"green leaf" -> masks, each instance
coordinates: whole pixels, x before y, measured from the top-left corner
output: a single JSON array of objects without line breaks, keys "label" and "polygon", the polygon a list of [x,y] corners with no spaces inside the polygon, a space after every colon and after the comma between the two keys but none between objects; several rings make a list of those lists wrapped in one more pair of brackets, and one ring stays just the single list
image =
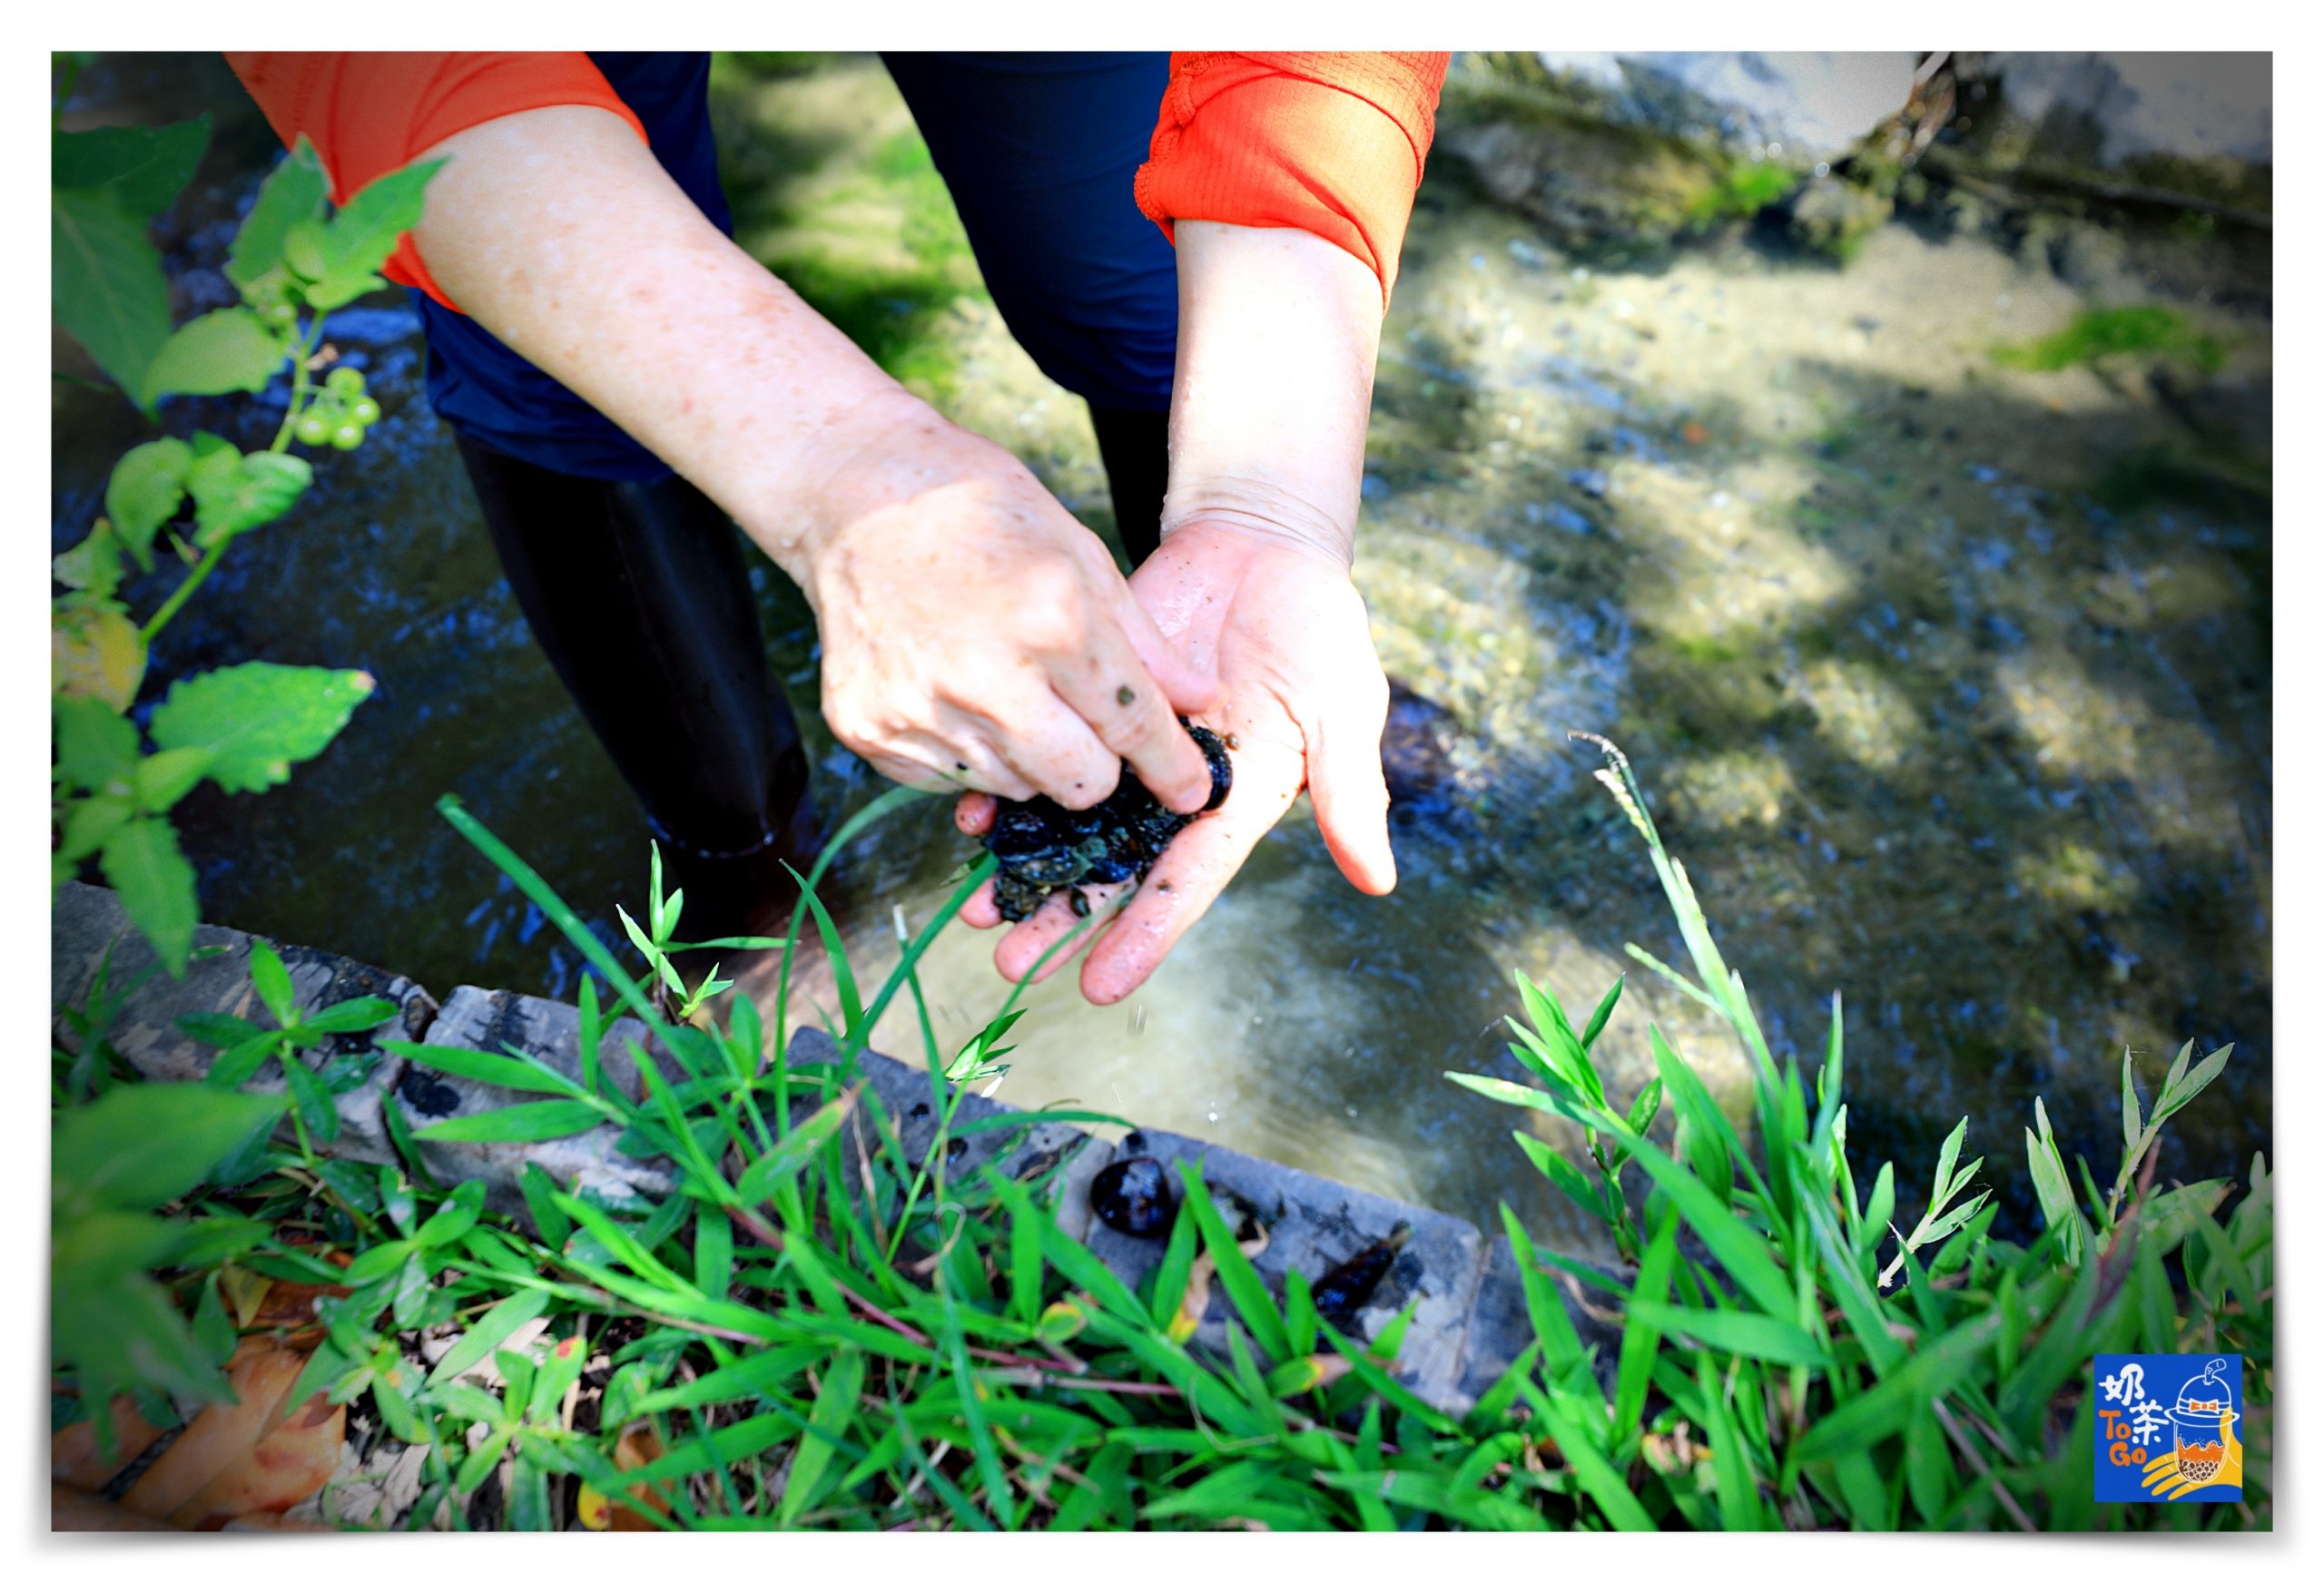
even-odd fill
[{"label": "green leaf", "polygon": [[76,546],[51,558],[52,578],[59,584],[100,601],[113,599],[122,578],[121,544],[109,521],[102,518],[94,528]]},{"label": "green leaf", "polygon": [[460,1183],[443,1204],[423,1224],[412,1240],[421,1248],[440,1248],[458,1241],[478,1224],[485,1203],[484,1183],[473,1179]]},{"label": "green leaf", "polygon": [[302,1020],[301,1027],[304,1031],[340,1034],[366,1030],[375,1027],[397,1016],[399,1009],[396,1002],[382,997],[369,996],[351,998],[322,1009]]},{"label": "green leaf", "polygon": [[490,1142],[537,1141],[571,1136],[589,1130],[604,1119],[594,1106],[583,1102],[557,1100],[511,1106],[471,1116],[453,1117],[417,1130],[413,1136],[425,1142]]},{"label": "green leaf", "polygon": [[2133,1079],[2131,1050],[2125,1047],[2122,1067],[2122,1129],[2126,1163],[2132,1154],[2138,1150],[2142,1138],[2143,1125]]},{"label": "green leaf", "polygon": [[1184,1185],[1181,1210],[1192,1211],[1223,1289],[1253,1338],[1272,1364],[1286,1361],[1290,1352],[1283,1320],[1270,1293],[1215,1205],[1197,1165],[1182,1158],[1174,1164]]},{"label": "green leaf", "polygon": [[1619,975],[1596,1008],[1581,1034],[1580,1041],[1585,1049],[1590,1048],[1607,1025],[1620,998],[1626,979],[1626,975]]},{"label": "green leaf", "polygon": [[279,162],[266,179],[232,242],[224,272],[238,287],[248,288],[283,262],[285,238],[292,224],[320,221],[328,191],[328,183],[311,143],[301,134],[296,147]]},{"label": "green leaf", "polygon": [[131,779],[139,763],[139,744],[136,726],[99,700],[60,696],[53,702],[56,756],[55,777],[66,785],[94,792]]},{"label": "green leaf", "polygon": [[1797,1308],[1791,1284],[1770,1255],[1764,1236],[1739,1219],[1699,1177],[1621,1124],[1609,1121],[1607,1127],[1670,1198],[1709,1251],[1745,1292],[1767,1312],[1781,1316]]},{"label": "green leaf", "polygon": [[290,980],[277,951],[267,940],[253,938],[251,941],[249,959],[251,978],[261,1002],[273,1016],[280,1026],[288,1027],[295,1018],[294,994]]},{"label": "green leaf", "polygon": [[864,1359],[860,1348],[842,1345],[833,1355],[816,1393],[805,1433],[800,1438],[782,1499],[779,1521],[786,1528],[793,1525],[800,1513],[809,1509],[828,1470],[834,1451],[844,1444],[843,1435],[855,1418],[864,1375]]},{"label": "green leaf", "polygon": [[262,451],[244,455],[229,447],[198,457],[189,470],[187,484],[196,504],[197,542],[206,547],[282,516],[301,496],[312,478],[311,465],[301,457]]},{"label": "green leaf", "polygon": [[316,1147],[326,1146],[337,1138],[340,1120],[331,1096],[300,1057],[287,1050],[281,1054],[280,1065],[300,1119]]},{"label": "green leaf", "polygon": [[98,1280],[67,1279],[61,1274],[51,1285],[50,1326],[52,1352],[73,1365],[85,1380],[137,1384],[203,1401],[232,1400],[231,1389],[164,1289],[144,1275],[126,1273]]},{"label": "green leaf", "polygon": [[1604,1200],[1582,1172],[1548,1144],[1523,1130],[1513,1130],[1512,1136],[1530,1160],[1551,1184],[1585,1212],[1600,1220],[1609,1218]]},{"label": "green leaf", "polygon": [[143,680],[148,659],[147,644],[141,631],[116,605],[109,603],[97,606],[56,605],[52,607],[52,692],[59,696],[93,698],[118,713],[126,713]]},{"label": "green leaf", "polygon": [[1647,1395],[1654,1364],[1663,1336],[1653,1317],[1662,1309],[1677,1258],[1678,1215],[1657,1204],[1659,1222],[1640,1259],[1632,1298],[1628,1305],[1619,1350],[1611,1424],[1619,1461],[1627,1464]]},{"label": "green leaf", "polygon": [[209,141],[210,118],[206,113],[192,120],[155,127],[109,127],[52,133],[52,188],[106,198],[133,219],[150,220],[168,210],[195,172]]},{"label": "green leaf", "polygon": [[92,1104],[61,1112],[55,1123],[52,1145],[53,1214],[61,1221],[100,1208],[145,1210],[188,1193],[256,1126],[282,1109],[280,1098],[222,1093],[192,1084],[142,1083],[116,1086]]},{"label": "green leaf", "polygon": [[182,978],[198,918],[194,871],[181,851],[173,828],[163,819],[142,815],[123,824],[107,838],[101,855],[101,870],[128,913],[173,978]]},{"label": "green leaf", "polygon": [[425,187],[446,162],[441,159],[417,162],[376,178],[351,197],[323,231],[316,257],[305,261],[320,265],[305,294],[310,304],[322,310],[350,301],[382,284],[376,273],[403,236],[422,216]]},{"label": "green leaf", "polygon": [[192,747],[164,751],[144,758],[136,765],[133,779],[139,806],[147,813],[165,813],[192,789],[207,770],[212,756],[208,748]]},{"label": "green leaf", "polygon": [[2159,1098],[2149,1126],[2157,1128],[2189,1104],[2220,1075],[2235,1048],[2230,1043],[2209,1056],[2168,1088]]},{"label": "green leaf", "polygon": [[110,198],[84,192],[58,190],[52,194],[52,313],[56,324],[79,341],[103,371],[133,399],[143,389],[146,372],[170,331],[168,289],[158,254],[145,236],[145,222],[128,214]]},{"label": "green leaf", "polygon": [[860,1084],[821,1107],[791,1129],[773,1147],[744,1168],[734,1188],[742,1204],[747,1208],[763,1203],[784,1184],[793,1179],[839,1129],[861,1091]]},{"label": "green leaf", "polygon": [[122,543],[143,567],[151,568],[150,546],[158,530],[174,516],[185,497],[186,479],[195,458],[192,448],[180,438],[167,438],[134,446],[117,461],[108,479],[104,503],[106,514]]},{"label": "green leaf", "polygon": [[1631,1321],[1668,1334],[1687,1336],[1718,1351],[1787,1364],[1801,1364],[1818,1369],[1830,1367],[1831,1356],[1813,1336],[1788,1321],[1738,1310],[1700,1309],[1642,1301],[1630,1303],[1626,1313]]},{"label": "green leaf", "polygon": [[217,310],[178,327],[162,346],[146,373],[143,402],[148,407],[168,395],[206,395],[263,391],[283,367],[290,355],[287,341],[246,306]]},{"label": "green leaf", "polygon": [[549,1093],[577,1099],[584,1096],[579,1086],[558,1072],[535,1061],[453,1047],[389,1041],[382,1047],[419,1065],[479,1083],[512,1090]]},{"label": "green leaf", "polygon": [[330,743],[375,684],[366,673],[254,662],[204,673],[175,683],[151,720],[153,738],[162,748],[203,746],[214,752],[208,776],[227,792],[259,792],[287,780],[290,764],[312,757]]}]

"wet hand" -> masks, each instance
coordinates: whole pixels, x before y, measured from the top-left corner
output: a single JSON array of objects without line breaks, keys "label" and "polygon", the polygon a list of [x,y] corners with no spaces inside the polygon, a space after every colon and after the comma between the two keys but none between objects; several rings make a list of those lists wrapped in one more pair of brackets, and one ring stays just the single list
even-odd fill
[{"label": "wet hand", "polygon": [[1124,759],[1165,804],[1182,812],[1201,808],[1210,791],[1205,759],[1176,718],[1213,705],[1219,693],[1214,680],[1174,654],[1098,538],[1070,516],[1013,456],[916,404],[885,415],[862,449],[836,464],[819,514],[831,524],[800,547],[795,573],[816,612],[822,647],[822,713],[838,739],[892,781],[932,790],[968,788],[1018,801],[1041,793],[1071,809],[1095,805],[1115,790]]},{"label": "wet hand", "polygon": [[[1208,907],[1304,787],[1312,793],[1319,828],[1342,873],[1363,892],[1384,895],[1395,884],[1379,750],[1389,693],[1371,641],[1364,604],[1339,560],[1287,539],[1220,523],[1196,521],[1177,528],[1130,584],[1162,634],[1199,670],[1215,673],[1223,695],[1198,718],[1234,742],[1234,789],[1222,806],[1182,831],[1119,910],[1086,933],[1080,988],[1094,1004],[1113,1003],[1133,993]],[[1061,892],[1001,939],[995,963],[1005,978],[1020,979],[1049,947],[1080,923]],[[980,835],[994,816],[990,798],[969,798],[956,811],[963,831]],[[980,929],[1001,922],[988,885],[963,908],[960,917]],[[1041,969],[1045,978],[1075,953],[1060,952]]]}]

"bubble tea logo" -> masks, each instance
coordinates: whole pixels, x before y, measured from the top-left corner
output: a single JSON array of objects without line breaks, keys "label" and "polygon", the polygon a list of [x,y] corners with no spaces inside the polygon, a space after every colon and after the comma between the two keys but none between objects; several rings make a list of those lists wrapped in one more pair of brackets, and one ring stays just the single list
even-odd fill
[{"label": "bubble tea logo", "polygon": [[2095,1360],[2095,1498],[2106,1501],[2232,1501],[2240,1498],[2242,1446],[2235,1432],[2242,1404],[2240,1356],[2184,1357],[2169,1354],[2102,1354]]}]

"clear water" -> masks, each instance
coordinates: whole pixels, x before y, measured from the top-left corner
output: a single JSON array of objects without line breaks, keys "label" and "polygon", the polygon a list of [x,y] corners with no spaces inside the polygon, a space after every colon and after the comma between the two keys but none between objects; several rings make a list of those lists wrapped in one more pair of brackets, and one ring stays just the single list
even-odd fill
[{"label": "clear water", "polygon": [[[1517,1074],[1500,1027],[1521,968],[1583,1013],[1624,967],[1622,942],[1682,954],[1641,853],[1564,731],[1601,731],[1626,748],[1780,1049],[1819,1052],[1832,990],[1845,990],[1852,1136],[1872,1160],[1896,1156],[1907,1214],[1941,1137],[1965,1114],[2019,1224],[2032,1206],[2017,1141],[2035,1094],[2102,1176],[2116,1156],[2119,1060],[2128,1046],[2149,1090],[2181,1040],[2240,1047],[2221,1086],[2174,1124],[2165,1176],[2236,1175],[2271,1141],[2270,517],[2265,497],[2208,482],[2221,456],[2266,464],[2272,388],[2267,302],[2180,302],[2230,347],[2221,376],[2003,372],[1986,349],[2060,329],[2080,307],[2146,290],[2133,268],[2070,284],[2032,251],[1890,225],[1844,270],[1735,237],[1630,266],[1560,255],[1519,221],[1431,178],[1385,335],[1357,574],[1387,668],[1459,716],[1457,811],[1394,826],[1403,882],[1391,899],[1365,900],[1337,879],[1302,803],[1153,982],[1122,1007],[1082,1005],[1068,974],[1033,991],[1002,1098],[1082,1102],[1489,1221],[1502,1199],[1569,1246],[1591,1243],[1507,1137],[1528,1119],[1454,1089],[1446,1068]],[[361,452],[320,460],[321,485],[294,516],[239,549],[167,636],[143,706],[182,674],[251,657],[369,668],[381,685],[333,750],[262,799],[198,792],[182,809],[207,917],[399,968],[443,992],[465,981],[570,997],[578,958],[431,810],[448,790],[530,858],[600,930],[644,890],[645,832],[627,794],[527,637],[445,432],[420,400],[415,317],[385,297],[334,319],[335,338],[389,413]],[[212,109],[221,133],[167,242],[182,314],[228,300],[215,265],[273,145],[214,60],[109,65],[84,98],[139,120]],[[954,416],[1014,445],[1093,523],[1104,514],[1089,440],[970,297],[940,328],[970,373],[944,392]],[[841,856],[831,889],[870,974],[895,957],[894,919],[924,920],[970,850],[934,801],[901,813]],[[54,544],[86,530],[111,459],[146,432],[123,402],[64,381],[54,395]],[[807,718],[826,830],[881,788],[812,719],[817,658],[807,609],[778,574],[756,575],[773,663]],[[1642,1081],[1651,1019],[1726,1093],[1744,1081],[1734,1050],[1689,1002],[1637,973],[1605,1044],[1619,1091]],[[956,1048],[1002,1000],[988,937],[956,929],[922,972],[940,1038]],[[851,63],[783,92],[856,104],[873,131],[901,113],[875,68]],[[262,444],[274,421],[261,405],[180,401],[163,420]],[[878,1042],[909,1057],[920,1040],[906,1001]],[[161,574],[128,593],[148,609],[167,589]]]}]

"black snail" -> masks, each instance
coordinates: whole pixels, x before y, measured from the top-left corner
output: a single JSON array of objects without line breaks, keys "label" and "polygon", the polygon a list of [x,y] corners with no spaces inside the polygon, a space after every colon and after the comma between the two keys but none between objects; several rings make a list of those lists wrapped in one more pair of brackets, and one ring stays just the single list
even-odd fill
[{"label": "black snail", "polygon": [[[1142,880],[1177,833],[1198,815],[1181,815],[1163,806],[1124,762],[1117,790],[1100,804],[1088,810],[1069,811],[1047,797],[1001,803],[982,843],[998,860],[993,895],[1002,919],[1014,922],[1029,916],[1053,891],[1068,890],[1077,913],[1087,916],[1088,900],[1078,887]],[[1202,812],[1215,810],[1226,800],[1233,779],[1226,742],[1206,727],[1183,721],[1208,763],[1213,791]]]}]

